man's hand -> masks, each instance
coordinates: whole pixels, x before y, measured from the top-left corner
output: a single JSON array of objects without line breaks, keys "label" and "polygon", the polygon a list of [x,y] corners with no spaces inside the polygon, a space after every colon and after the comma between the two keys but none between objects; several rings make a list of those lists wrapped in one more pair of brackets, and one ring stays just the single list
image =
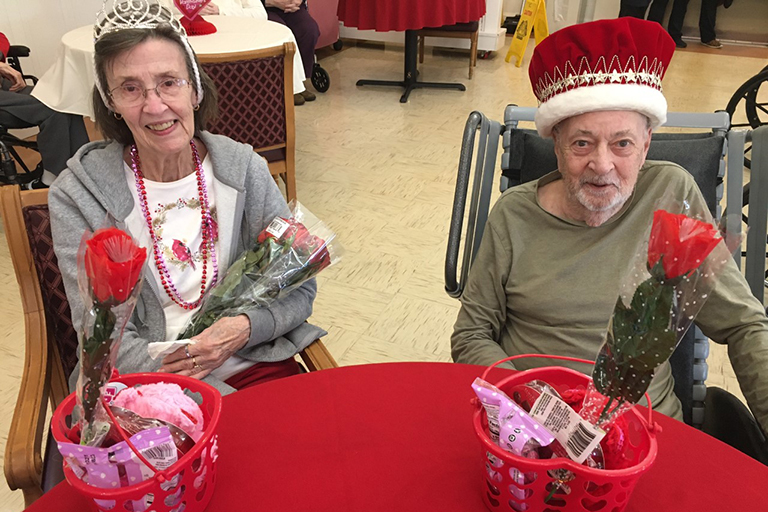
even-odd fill
[{"label": "man's hand", "polygon": [[12,68],[8,63],[0,62],[0,76],[7,79],[12,83],[9,89],[11,92],[15,92],[25,88],[26,84],[21,74],[16,69]]},{"label": "man's hand", "polygon": [[202,8],[199,12],[200,15],[216,15],[220,14],[220,12],[219,7],[215,4],[211,2]]},{"label": "man's hand", "polygon": [[266,0],[265,6],[270,7],[275,7],[280,9],[287,13],[295,12],[298,11],[303,1],[304,0]]},{"label": "man's hand", "polygon": [[[219,367],[236,352],[246,344],[250,336],[250,319],[245,315],[239,315],[235,317],[225,317],[220,319],[193,339],[197,343],[177,350],[163,358],[160,371],[172,373],[201,379],[207,376],[213,370]],[[190,357],[187,357],[186,347]]]}]

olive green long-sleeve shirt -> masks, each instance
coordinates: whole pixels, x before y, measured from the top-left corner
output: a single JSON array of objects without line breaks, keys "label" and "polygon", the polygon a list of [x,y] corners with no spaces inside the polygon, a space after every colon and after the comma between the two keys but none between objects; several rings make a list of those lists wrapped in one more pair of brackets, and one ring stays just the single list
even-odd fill
[{"label": "olive green long-sleeve shirt", "polygon": [[[648,161],[640,171],[635,191],[619,213],[599,227],[590,227],[583,223],[557,217],[545,211],[537,200],[537,187],[561,178],[557,171],[538,180],[510,189],[500,197],[489,216],[482,242],[470,273],[451,341],[454,362],[488,365],[509,355],[531,353],[564,355],[594,360],[602,344],[619,292],[633,259],[647,239],[658,199],[667,194],[681,203],[686,202],[694,214],[709,216],[705,203],[693,178],[680,167],[670,163]],[[696,320],[703,333],[716,342],[728,345],[728,353],[742,390],[753,412],[763,427],[768,429],[768,324],[763,307],[754,297],[734,262],[729,261],[720,272],[717,283]],[[673,392],[673,381],[669,364],[665,363],[658,369],[649,390],[655,409],[670,416],[681,418],[680,404]],[[560,363],[551,360],[525,359],[515,361],[514,367],[520,369]],[[565,365],[590,374],[591,368],[579,363]]]}]

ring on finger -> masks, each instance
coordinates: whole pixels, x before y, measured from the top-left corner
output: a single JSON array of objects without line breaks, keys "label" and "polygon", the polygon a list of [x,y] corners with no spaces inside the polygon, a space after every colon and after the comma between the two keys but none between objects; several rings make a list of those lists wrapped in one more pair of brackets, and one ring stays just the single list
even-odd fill
[{"label": "ring on finger", "polygon": [[197,363],[196,360],[195,356],[192,356],[193,369],[202,370],[204,369],[203,366]]},{"label": "ring on finger", "polygon": [[185,345],[184,350],[185,354],[187,358],[191,358],[192,357],[188,350],[189,346],[190,345]]}]

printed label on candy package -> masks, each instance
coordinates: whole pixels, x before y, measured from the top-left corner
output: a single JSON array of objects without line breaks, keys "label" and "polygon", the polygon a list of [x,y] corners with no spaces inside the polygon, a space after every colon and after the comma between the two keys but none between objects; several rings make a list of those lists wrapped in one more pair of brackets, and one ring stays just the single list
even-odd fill
[{"label": "printed label on candy package", "polygon": [[582,418],[565,402],[545,390],[538,398],[530,411],[530,415],[550,431],[566,450],[569,456],[578,463],[582,463],[596,447],[605,435],[603,430],[591,424]]},{"label": "printed label on candy package", "polygon": [[275,217],[269,225],[266,230],[269,234],[274,236],[275,238],[279,238],[283,235],[290,225],[287,221],[279,217]]},{"label": "printed label on candy package", "polygon": [[[102,488],[114,488],[125,487],[139,483],[153,476],[154,472],[138,459],[126,442],[120,442],[108,448],[89,447],[70,443],[58,443],[58,448],[64,459],[76,474],[90,485]],[[177,461],[178,455],[169,430],[166,426],[155,429],[148,429],[131,436],[130,440],[143,456],[158,470],[167,469]],[[133,512],[146,511],[152,504],[153,497],[150,493],[142,500],[130,501]],[[103,509],[114,508],[114,500],[96,500]],[[178,483],[178,474],[174,480]]]}]

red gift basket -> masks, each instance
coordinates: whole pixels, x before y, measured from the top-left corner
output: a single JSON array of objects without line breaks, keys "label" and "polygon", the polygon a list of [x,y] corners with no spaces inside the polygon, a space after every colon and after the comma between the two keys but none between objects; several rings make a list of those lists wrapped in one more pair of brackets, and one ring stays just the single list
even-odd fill
[{"label": "red gift basket", "polygon": [[[161,382],[178,384],[181,388],[200,395],[202,399],[200,406],[205,424],[203,435],[188,452],[166,470],[156,470],[153,477],[132,486],[109,489],[91,486],[81,480],[65,461],[64,472],[67,481],[79,492],[94,502],[94,509],[100,512],[135,511],[134,502],[150,505],[145,510],[155,512],[203,512],[211,499],[216,483],[217,436],[216,432],[221,412],[222,397],[215,388],[199,380],[184,376],[162,373],[125,374],[109,380],[131,386]],[[53,436],[57,442],[72,442],[69,436],[72,429],[71,415],[76,403],[74,392],[62,402],[53,414],[51,425]]]},{"label": "red gift basket", "polygon": [[[647,420],[636,407],[625,413],[627,441],[623,454],[632,465],[624,469],[610,470],[594,469],[565,458],[545,459],[529,459],[505,451],[490,439],[485,409],[478,399],[472,399],[475,406],[474,425],[481,447],[483,464],[483,500],[490,511],[539,512],[619,512],[623,511],[638,480],[652,465],[657,455],[657,445],[655,433],[661,429],[653,422],[650,400]],[[493,384],[503,391],[517,385],[522,385],[534,380],[544,381],[560,393],[568,389],[586,389],[591,377],[565,367],[543,367],[518,372]],[[568,357],[541,355],[519,355],[504,359],[487,368],[481,378],[485,379],[492,368],[501,363],[521,358],[541,357],[593,364],[589,361]]]}]

